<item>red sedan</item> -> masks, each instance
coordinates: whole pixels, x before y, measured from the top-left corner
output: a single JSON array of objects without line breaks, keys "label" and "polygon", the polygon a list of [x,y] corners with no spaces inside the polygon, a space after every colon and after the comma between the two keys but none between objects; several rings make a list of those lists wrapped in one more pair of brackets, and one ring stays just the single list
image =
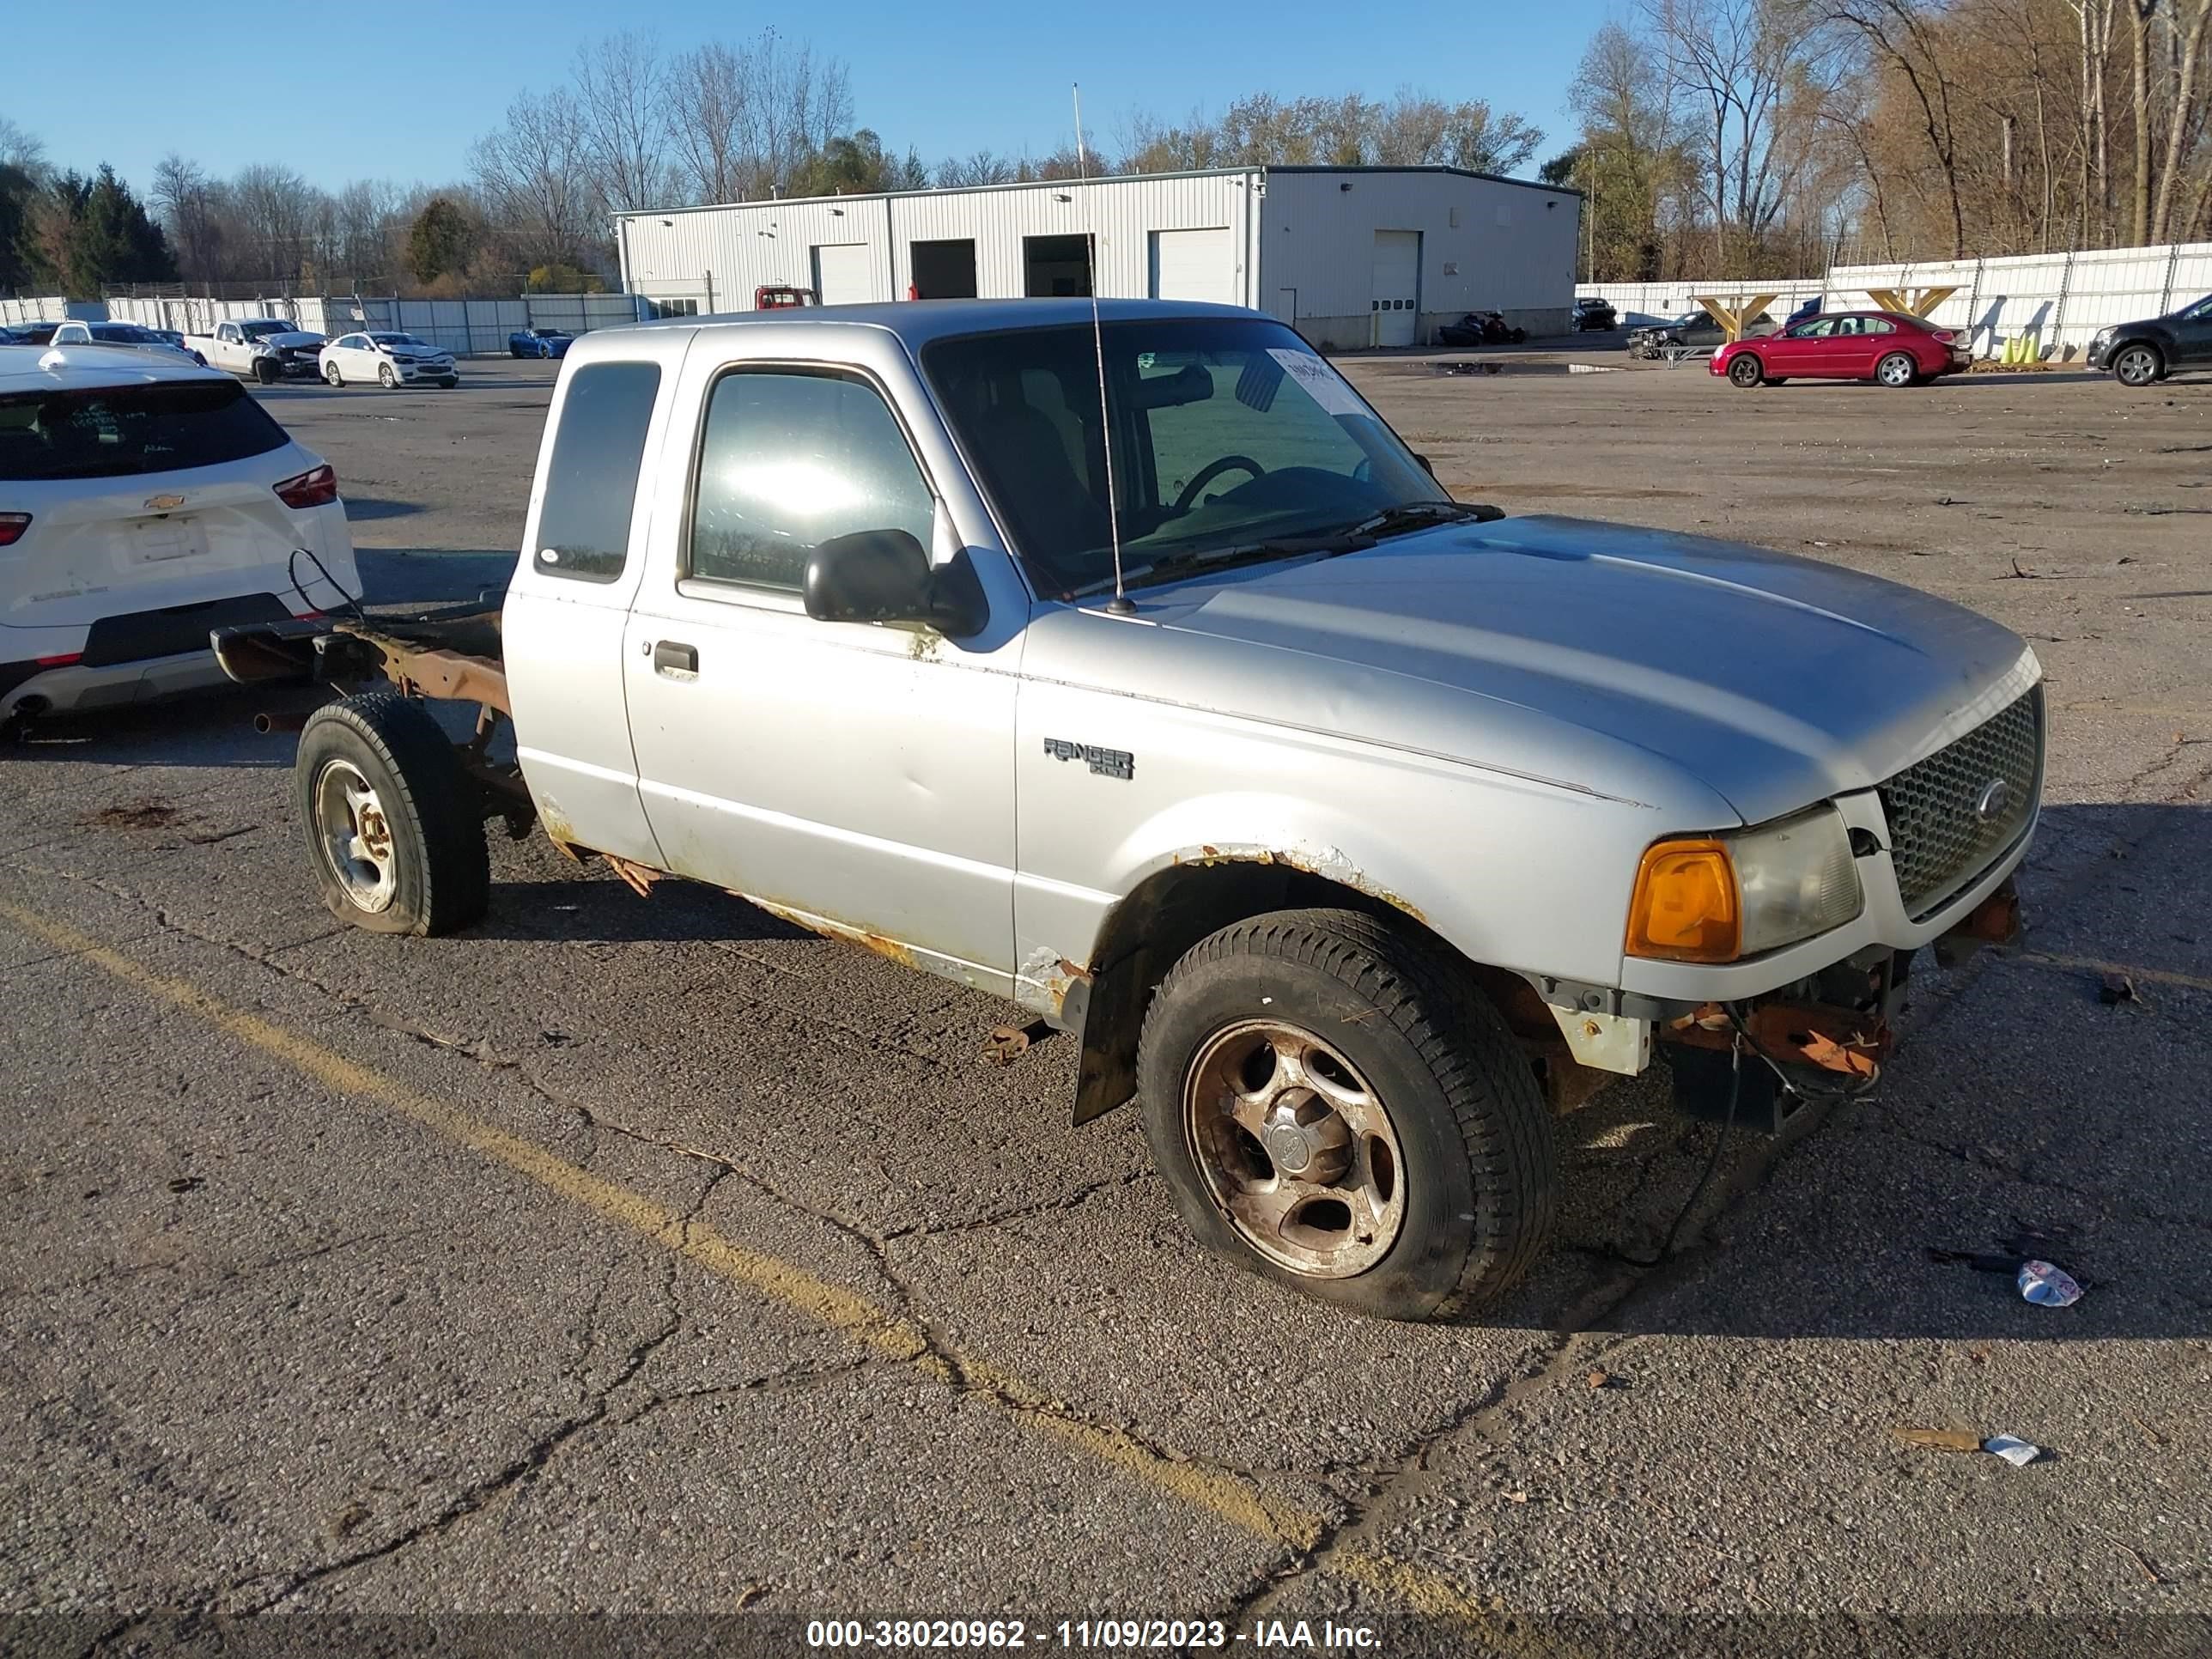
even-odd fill
[{"label": "red sedan", "polygon": [[1969,367],[1972,357],[1952,332],[1905,314],[1872,311],[1819,314],[1772,334],[1724,343],[1710,358],[1710,370],[1743,388],[1780,384],[1792,378],[1869,380],[1895,388],[1919,384]]}]

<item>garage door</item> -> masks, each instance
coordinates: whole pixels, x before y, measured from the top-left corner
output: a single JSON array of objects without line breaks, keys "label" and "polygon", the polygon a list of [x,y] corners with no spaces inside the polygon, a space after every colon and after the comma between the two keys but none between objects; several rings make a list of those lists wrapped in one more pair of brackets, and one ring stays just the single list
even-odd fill
[{"label": "garage door", "polygon": [[872,252],[867,244],[821,245],[814,248],[814,284],[822,305],[867,303],[876,300]]},{"label": "garage door", "polygon": [[1151,233],[1150,294],[1156,299],[1240,304],[1231,231],[1226,227],[1194,229],[1154,231]]},{"label": "garage door", "polygon": [[1375,345],[1408,346],[1415,343],[1418,319],[1420,232],[1380,230],[1374,233],[1372,304]]}]

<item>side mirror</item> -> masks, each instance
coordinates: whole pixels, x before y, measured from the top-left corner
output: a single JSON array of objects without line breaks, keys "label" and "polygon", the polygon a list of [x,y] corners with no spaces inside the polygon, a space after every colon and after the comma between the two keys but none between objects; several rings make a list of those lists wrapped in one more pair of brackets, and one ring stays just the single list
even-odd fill
[{"label": "side mirror", "polygon": [[1431,459],[1425,453],[1414,453],[1413,458],[1425,472],[1433,477],[1435,474],[1435,468]]},{"label": "side mirror", "polygon": [[981,587],[963,553],[942,569],[933,568],[921,543],[907,531],[885,530],[854,532],[818,544],[809,558],[805,577],[804,602],[809,617],[822,621],[926,623],[951,637],[966,637],[980,631],[988,616]]}]

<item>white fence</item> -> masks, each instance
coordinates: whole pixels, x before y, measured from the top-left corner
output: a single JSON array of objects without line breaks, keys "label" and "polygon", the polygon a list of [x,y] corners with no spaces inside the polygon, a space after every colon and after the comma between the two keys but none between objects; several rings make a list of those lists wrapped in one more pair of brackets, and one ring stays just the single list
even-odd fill
[{"label": "white fence", "polygon": [[2080,354],[2100,327],[2166,313],[2212,292],[2212,242],[1970,260],[1834,267],[1822,279],[1702,281],[1651,284],[1581,284],[1576,293],[1606,297],[1622,313],[1624,323],[1674,315],[1694,306],[1695,293],[1741,295],[1756,292],[1780,292],[1790,309],[1812,294],[1821,294],[1829,310],[1864,304],[1869,287],[1913,289],[1950,286],[1956,291],[1932,310],[1930,320],[1967,335],[1978,355],[1995,356],[2007,341],[2023,338],[2034,342],[2039,356],[2067,357]]},{"label": "white fence", "polygon": [[401,330],[461,356],[505,356],[509,333],[528,327],[559,328],[575,334],[640,320],[653,315],[649,303],[630,295],[532,295],[513,300],[415,300],[386,296],[312,296],[225,301],[191,296],[113,298],[102,302],[68,302],[58,297],[0,301],[0,324],[70,317],[129,322],[191,334],[209,334],[218,320],[280,316],[303,329],[332,337],[357,329]]}]

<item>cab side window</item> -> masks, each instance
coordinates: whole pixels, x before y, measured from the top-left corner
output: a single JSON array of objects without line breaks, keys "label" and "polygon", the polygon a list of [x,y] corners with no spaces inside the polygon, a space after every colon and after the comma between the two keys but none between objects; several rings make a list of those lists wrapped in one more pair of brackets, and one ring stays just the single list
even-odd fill
[{"label": "cab side window", "polygon": [[593,364],[580,371],[570,382],[563,400],[538,529],[533,567],[544,574],[597,582],[613,582],[626,567],[635,494],[645,443],[661,377],[656,363],[615,362]]},{"label": "cab side window", "polygon": [[821,543],[853,532],[902,529],[930,546],[935,500],[902,428],[878,392],[865,380],[835,372],[737,369],[722,375],[710,392],[697,464],[686,572],[697,579],[796,592],[801,589],[811,552]]}]

